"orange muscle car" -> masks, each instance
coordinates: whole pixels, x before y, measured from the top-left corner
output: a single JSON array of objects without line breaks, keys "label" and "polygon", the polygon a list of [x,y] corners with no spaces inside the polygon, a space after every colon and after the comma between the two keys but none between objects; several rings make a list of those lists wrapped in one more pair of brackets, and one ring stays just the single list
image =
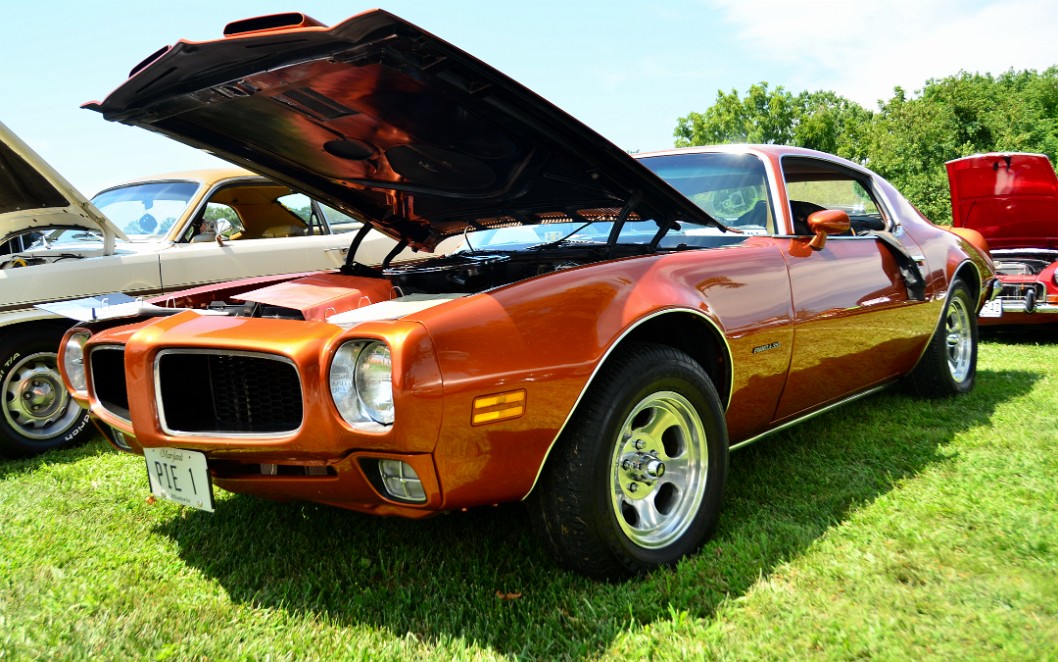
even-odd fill
[{"label": "orange muscle car", "polygon": [[715,528],[731,450],[839,404],[902,380],[928,396],[955,395],[973,388],[976,363],[976,312],[991,293],[993,273],[988,254],[923,218],[890,184],[857,164],[806,149],[771,146],[721,146],[630,156],[521,85],[436,37],[383,11],[370,11],[328,29],[296,13],[228,25],[224,40],[175,44],[93,108],[110,119],[153,129],[283,181],[434,257],[405,263],[359,264],[354,246],[343,268],[280,281],[231,283],[158,298],[128,319],[104,315],[67,333],[60,355],[67,386],[122,450],[145,455],[151,488],[157,495],[212,511],[212,487],[278,499],[304,499],[376,514],[420,517],[455,509],[526,499],[541,538],[561,565],[594,576],[621,576],[673,563],[696,550]]}]

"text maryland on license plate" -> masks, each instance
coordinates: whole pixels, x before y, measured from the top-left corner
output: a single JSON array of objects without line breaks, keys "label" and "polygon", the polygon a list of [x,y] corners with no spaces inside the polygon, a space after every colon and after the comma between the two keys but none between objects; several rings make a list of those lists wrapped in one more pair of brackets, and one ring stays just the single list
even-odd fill
[{"label": "text maryland on license plate", "polygon": [[207,466],[205,455],[199,452],[172,448],[145,448],[144,452],[151,491],[154,496],[172,501],[187,506],[210,512],[214,512],[214,502],[211,482]]}]

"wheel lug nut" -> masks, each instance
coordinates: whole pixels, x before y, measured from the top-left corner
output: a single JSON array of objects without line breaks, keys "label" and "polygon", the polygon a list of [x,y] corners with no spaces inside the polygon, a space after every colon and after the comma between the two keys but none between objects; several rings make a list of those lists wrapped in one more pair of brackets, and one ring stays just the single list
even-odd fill
[{"label": "wheel lug nut", "polygon": [[632,482],[628,487],[629,492],[635,493],[638,489],[638,484],[634,482]]},{"label": "wheel lug nut", "polygon": [[644,448],[645,444],[642,440],[637,440],[634,442],[634,446],[636,450],[641,450]]}]

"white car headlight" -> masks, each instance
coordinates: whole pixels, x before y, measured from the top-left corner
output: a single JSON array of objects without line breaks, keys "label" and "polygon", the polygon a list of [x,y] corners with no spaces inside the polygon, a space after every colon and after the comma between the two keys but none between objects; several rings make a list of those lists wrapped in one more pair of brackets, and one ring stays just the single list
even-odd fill
[{"label": "white car headlight", "polygon": [[67,337],[63,357],[63,370],[71,387],[79,394],[87,394],[87,377],[84,359],[84,346],[90,336],[89,332],[85,331],[71,334]]},{"label": "white car headlight", "polygon": [[390,349],[380,341],[352,341],[344,344],[337,350],[331,364],[329,375],[331,396],[343,419],[353,427],[370,427],[374,425],[391,425],[394,420],[394,410],[392,384],[392,362]]}]

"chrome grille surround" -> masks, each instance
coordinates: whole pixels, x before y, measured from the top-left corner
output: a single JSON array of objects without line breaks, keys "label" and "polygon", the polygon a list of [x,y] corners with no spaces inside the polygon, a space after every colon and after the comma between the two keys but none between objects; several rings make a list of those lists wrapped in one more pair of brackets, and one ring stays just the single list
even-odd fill
[{"label": "chrome grille surround", "polygon": [[91,348],[88,357],[90,368],[89,372],[91,391],[99,405],[110,414],[127,423],[131,423],[126,378],[124,367],[124,344],[101,344]]},{"label": "chrome grille surround", "polygon": [[269,353],[233,350],[174,348],[161,350],[155,357],[153,369],[156,402],[162,431],[171,436],[207,436],[217,438],[272,438],[288,436],[301,428],[304,418],[303,388],[296,364],[287,357]]}]

